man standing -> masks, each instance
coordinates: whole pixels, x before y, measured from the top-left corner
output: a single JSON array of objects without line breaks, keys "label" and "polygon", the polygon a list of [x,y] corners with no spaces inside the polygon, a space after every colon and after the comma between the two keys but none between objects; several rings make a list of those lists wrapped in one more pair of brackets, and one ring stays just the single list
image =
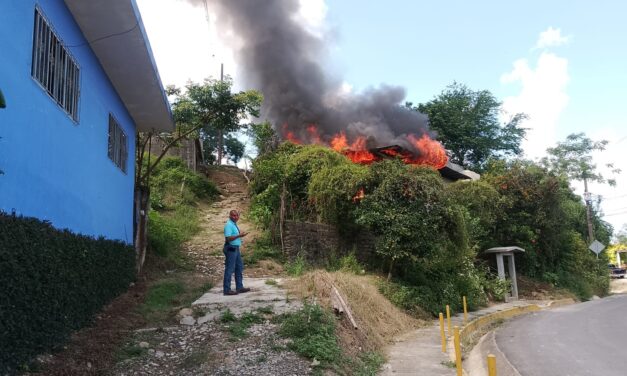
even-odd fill
[{"label": "man standing", "polygon": [[[225,243],[223,251],[225,255],[225,267],[223,287],[223,291],[224,295],[236,295],[239,293],[244,293],[250,291],[250,289],[243,286],[243,263],[240,252],[241,238],[247,235],[247,232],[241,233],[237,225],[239,214],[236,210],[231,210],[229,214],[229,219],[226,223],[224,229]],[[235,273],[236,291],[231,290],[231,277],[234,272]]]}]

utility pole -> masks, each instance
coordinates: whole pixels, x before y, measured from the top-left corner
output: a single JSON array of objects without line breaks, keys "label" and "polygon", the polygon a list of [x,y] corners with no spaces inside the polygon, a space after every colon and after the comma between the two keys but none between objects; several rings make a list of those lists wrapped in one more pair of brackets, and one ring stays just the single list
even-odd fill
[{"label": "utility pole", "polygon": [[[223,140],[223,133],[222,129],[218,129],[218,148],[217,165],[221,165],[222,156]],[[221,64],[220,77],[220,82],[223,82],[224,78],[224,66],[222,62]]]},{"label": "utility pole", "polygon": [[588,190],[588,185],[586,176],[583,180],[584,184],[584,197],[586,204],[586,211],[587,223],[589,242],[587,243],[591,244],[595,240],[594,235],[593,226],[591,218],[591,194]]}]

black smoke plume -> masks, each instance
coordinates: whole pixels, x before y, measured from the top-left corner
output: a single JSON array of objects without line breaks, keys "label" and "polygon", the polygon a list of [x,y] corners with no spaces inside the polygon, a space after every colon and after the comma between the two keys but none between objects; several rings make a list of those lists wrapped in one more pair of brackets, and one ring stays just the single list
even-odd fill
[{"label": "black smoke plume", "polygon": [[[401,106],[405,97],[405,91],[402,87],[382,85],[359,94],[348,93],[340,94],[341,82],[324,71],[328,42],[328,38],[315,36],[299,23],[296,16],[299,9],[299,0],[209,0],[209,4],[217,13],[219,29],[233,32],[240,38],[242,43],[236,52],[236,59],[247,84],[261,91],[264,96],[262,116],[274,124],[278,132],[284,136],[290,130],[300,141],[313,142],[307,128],[315,124],[323,141],[327,142],[336,134],[344,132],[350,144],[359,136],[365,136],[369,147],[377,147],[395,144],[418,153],[415,146],[407,140],[406,135],[411,134],[419,137],[428,132],[426,116]],[[203,0],[190,0],[200,5]]]}]

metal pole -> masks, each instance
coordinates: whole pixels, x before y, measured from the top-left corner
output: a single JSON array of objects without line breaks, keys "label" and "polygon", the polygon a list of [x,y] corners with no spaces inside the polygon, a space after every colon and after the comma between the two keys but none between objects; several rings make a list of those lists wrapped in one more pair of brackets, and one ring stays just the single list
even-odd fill
[{"label": "metal pole", "polygon": [[461,347],[460,340],[459,327],[455,325],[454,330],[454,342],[455,350],[456,362],[457,376],[463,376],[462,361]]},{"label": "metal pole", "polygon": [[447,318],[448,334],[450,337],[451,333],[451,322],[450,313],[450,309],[449,305],[446,305],[446,314]]},{"label": "metal pole", "polygon": [[464,319],[464,323],[468,322],[467,321],[467,301],[466,296],[463,296],[463,301]]},{"label": "metal pole", "polygon": [[[591,218],[591,195],[588,191],[588,187],[587,178],[583,178],[584,184],[584,197],[586,204],[586,210],[587,224],[589,240],[589,245],[590,243],[591,245],[594,240],[594,235],[593,226]],[[598,259],[598,255],[597,253],[597,257]]]},{"label": "metal pole", "polygon": [[446,337],[445,333],[444,324],[443,314],[441,311],[439,314],[440,332],[441,336],[442,352],[445,353],[446,353]]},{"label": "metal pole", "polygon": [[497,376],[496,363],[496,359],[495,355],[491,354],[490,353],[487,357],[488,371],[488,375],[491,376]]}]

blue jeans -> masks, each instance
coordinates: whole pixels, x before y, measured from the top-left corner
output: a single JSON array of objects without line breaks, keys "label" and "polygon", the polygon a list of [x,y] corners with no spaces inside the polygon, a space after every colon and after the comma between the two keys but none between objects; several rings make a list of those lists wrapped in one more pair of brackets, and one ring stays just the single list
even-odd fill
[{"label": "blue jeans", "polygon": [[231,290],[231,281],[233,273],[235,273],[236,290],[243,289],[243,263],[240,252],[240,246],[225,245],[223,251],[225,258],[225,266],[223,286],[223,292],[226,293]]}]

